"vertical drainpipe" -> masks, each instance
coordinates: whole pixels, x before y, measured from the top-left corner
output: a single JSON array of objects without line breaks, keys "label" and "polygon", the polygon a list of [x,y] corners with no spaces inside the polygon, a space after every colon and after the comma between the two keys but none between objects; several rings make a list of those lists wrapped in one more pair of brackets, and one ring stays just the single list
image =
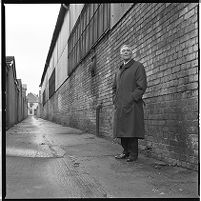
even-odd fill
[{"label": "vertical drainpipe", "polygon": [[100,125],[99,127],[100,117],[100,110],[102,107],[102,102],[96,106],[96,136],[99,136],[99,129]]}]

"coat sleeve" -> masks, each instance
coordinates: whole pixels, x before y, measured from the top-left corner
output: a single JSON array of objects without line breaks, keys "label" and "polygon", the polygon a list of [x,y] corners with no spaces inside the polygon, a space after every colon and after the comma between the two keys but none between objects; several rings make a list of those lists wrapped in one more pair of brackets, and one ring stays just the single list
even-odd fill
[{"label": "coat sleeve", "polygon": [[140,65],[139,66],[136,72],[136,83],[137,87],[136,88],[132,93],[132,98],[136,101],[140,101],[138,100],[142,99],[143,94],[144,94],[147,87],[147,82],[146,73],[143,65],[142,64]]}]

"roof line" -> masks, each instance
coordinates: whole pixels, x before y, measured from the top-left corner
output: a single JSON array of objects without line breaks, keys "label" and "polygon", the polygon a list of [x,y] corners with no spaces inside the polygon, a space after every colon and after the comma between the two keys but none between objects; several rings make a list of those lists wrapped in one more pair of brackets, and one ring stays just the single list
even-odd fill
[{"label": "roof line", "polygon": [[11,66],[13,70],[13,76],[15,80],[17,79],[16,66],[15,61],[15,57],[13,56],[6,56],[6,65],[9,65],[9,67],[11,62],[12,62]]},{"label": "roof line", "polygon": [[49,64],[54,48],[60,31],[63,23],[66,12],[69,7],[69,4],[61,4],[60,10],[58,16],[57,20],[53,34],[49,50],[45,64],[44,69],[39,87],[41,87],[43,83],[45,77]]}]

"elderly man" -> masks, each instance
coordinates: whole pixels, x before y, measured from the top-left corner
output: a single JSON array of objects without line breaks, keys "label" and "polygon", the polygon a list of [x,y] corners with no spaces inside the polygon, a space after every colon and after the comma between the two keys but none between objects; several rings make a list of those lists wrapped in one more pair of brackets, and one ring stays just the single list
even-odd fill
[{"label": "elderly man", "polygon": [[113,133],[114,137],[121,138],[121,144],[123,148],[123,152],[115,156],[116,159],[127,159],[127,162],[131,162],[137,160],[138,156],[138,139],[144,139],[144,118],[143,103],[142,97],[147,87],[147,83],[145,70],[143,65],[139,62],[132,59],[132,48],[128,45],[123,45],[120,49],[120,55],[123,60],[123,64],[116,70],[113,86],[113,101],[115,108],[114,116]]}]

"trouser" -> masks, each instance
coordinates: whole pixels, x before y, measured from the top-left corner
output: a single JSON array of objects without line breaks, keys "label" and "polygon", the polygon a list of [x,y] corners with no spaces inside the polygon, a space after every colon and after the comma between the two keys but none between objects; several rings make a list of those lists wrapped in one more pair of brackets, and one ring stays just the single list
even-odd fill
[{"label": "trouser", "polygon": [[138,138],[132,137],[124,137],[122,138],[121,139],[121,144],[124,150],[123,153],[125,154],[129,154],[129,156],[133,157],[131,156],[137,157],[138,155]]}]

